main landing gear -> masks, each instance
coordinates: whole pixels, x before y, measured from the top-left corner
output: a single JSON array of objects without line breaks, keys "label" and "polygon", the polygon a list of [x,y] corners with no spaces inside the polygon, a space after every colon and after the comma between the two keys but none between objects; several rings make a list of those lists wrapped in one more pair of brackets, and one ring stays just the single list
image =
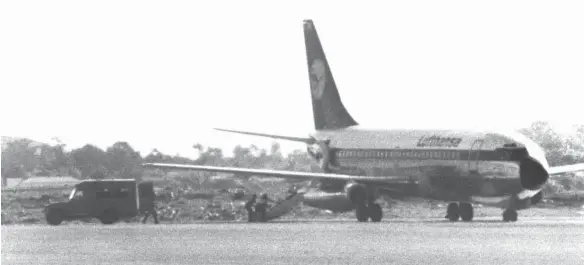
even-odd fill
[{"label": "main landing gear", "polygon": [[[473,208],[472,204],[468,203],[461,202],[459,203],[451,203],[448,205],[446,218],[453,222],[458,221],[460,218],[464,221],[472,221],[473,217]],[[516,210],[512,208],[508,208],[502,213],[503,221],[508,222],[516,222],[518,219],[518,214]]]},{"label": "main landing gear", "polygon": [[380,205],[376,203],[371,203],[367,204],[365,203],[361,203],[357,205],[356,210],[356,216],[358,221],[361,222],[367,222],[370,218],[372,222],[380,222],[382,218],[383,212],[382,214],[382,209]]},{"label": "main landing gear", "polygon": [[451,203],[448,205],[446,218],[453,222],[458,221],[460,218],[464,221],[472,221],[472,220],[474,216],[474,212],[472,204],[464,202],[459,202],[461,203]]}]

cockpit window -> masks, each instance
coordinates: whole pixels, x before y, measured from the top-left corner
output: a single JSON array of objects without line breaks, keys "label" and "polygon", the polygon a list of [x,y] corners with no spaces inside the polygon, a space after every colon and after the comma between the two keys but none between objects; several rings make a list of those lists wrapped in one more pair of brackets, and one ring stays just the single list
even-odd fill
[{"label": "cockpit window", "polygon": [[523,134],[519,132],[514,131],[512,132],[506,132],[505,136],[509,137],[513,141],[525,146],[530,156],[538,160],[545,168],[549,168],[546,157],[545,158],[545,153],[541,147],[536,143],[532,140]]}]

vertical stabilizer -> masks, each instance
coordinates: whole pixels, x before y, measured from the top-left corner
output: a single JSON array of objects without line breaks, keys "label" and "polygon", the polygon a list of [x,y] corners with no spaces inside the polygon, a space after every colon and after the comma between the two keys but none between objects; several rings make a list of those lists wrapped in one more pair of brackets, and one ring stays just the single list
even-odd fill
[{"label": "vertical stabilizer", "polygon": [[304,20],[304,32],[311,93],[313,108],[314,121],[316,130],[323,130],[340,129],[356,125],[358,124],[347,111],[342,102],[334,80],[315,27],[312,20]]}]

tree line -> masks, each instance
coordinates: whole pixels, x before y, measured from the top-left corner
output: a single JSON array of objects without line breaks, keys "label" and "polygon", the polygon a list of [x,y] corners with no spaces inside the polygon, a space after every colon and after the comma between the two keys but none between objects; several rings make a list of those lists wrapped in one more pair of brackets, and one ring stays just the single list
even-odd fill
[{"label": "tree line", "polygon": [[237,146],[233,149],[233,157],[225,156],[222,149],[213,147],[206,147],[201,144],[196,144],[192,147],[197,149],[199,154],[198,158],[193,159],[177,155],[168,155],[154,149],[145,156],[133,149],[128,142],[121,141],[115,143],[104,150],[96,146],[89,144],[67,152],[64,142],[52,145],[36,142],[30,139],[2,137],[2,177],[21,178],[32,176],[72,176],[80,179],[95,178],[133,178],[140,179],[144,174],[144,169],[140,164],[149,162],[194,164],[201,165],[234,166],[256,168],[275,168],[283,170],[310,171],[316,166],[305,151],[295,150],[289,154],[283,154],[278,143],[272,143],[270,150],[261,149],[253,145],[247,147]]},{"label": "tree line", "polygon": [[[103,150],[96,146],[88,144],[82,147],[68,151],[65,144],[61,142],[53,145],[36,142],[30,139],[2,137],[2,157],[1,166],[3,179],[7,177],[48,176],[60,176],[67,175],[81,179],[92,178],[135,178],[139,179],[145,174],[141,164],[151,162],[198,164],[255,168],[270,168],[283,170],[306,171],[317,171],[318,167],[310,157],[305,150],[295,150],[288,154],[283,154],[278,143],[273,143],[269,151],[252,145],[247,147],[237,146],[232,150],[234,156],[225,156],[222,149],[213,147],[206,147],[201,144],[196,144],[192,147],[199,151],[199,156],[196,160],[181,156],[164,154],[155,149],[145,155],[133,149],[129,143],[121,141],[117,142]],[[573,134],[565,136],[555,131],[549,123],[542,121],[538,121],[519,131],[539,144],[545,151],[550,166],[569,164],[584,162],[584,124],[576,127]]]}]

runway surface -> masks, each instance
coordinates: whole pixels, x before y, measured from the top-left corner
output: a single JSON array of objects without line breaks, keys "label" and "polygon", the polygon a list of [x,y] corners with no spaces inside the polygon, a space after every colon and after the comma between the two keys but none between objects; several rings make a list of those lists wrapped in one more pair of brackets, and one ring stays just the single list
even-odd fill
[{"label": "runway surface", "polygon": [[260,224],[211,222],[185,225],[120,224],[111,226],[96,224],[89,225],[35,226],[2,226],[2,264],[216,264],[450,264],[565,264],[584,264],[584,218],[564,218],[532,219],[524,218],[516,223],[504,223],[498,220],[478,220],[472,223],[450,223],[439,219],[431,220],[390,220],[380,223],[358,223],[354,221],[295,221]]}]

